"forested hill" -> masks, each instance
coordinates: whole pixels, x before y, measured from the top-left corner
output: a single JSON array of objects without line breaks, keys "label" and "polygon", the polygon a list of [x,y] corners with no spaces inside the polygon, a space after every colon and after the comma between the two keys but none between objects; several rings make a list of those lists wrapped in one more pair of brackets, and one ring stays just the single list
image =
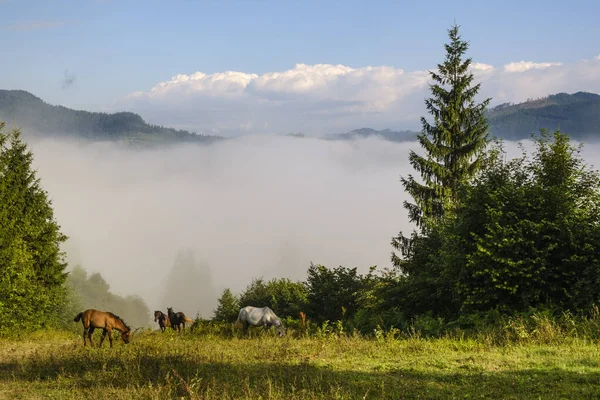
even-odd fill
[{"label": "forested hill", "polygon": [[532,132],[538,132],[540,128],[546,128],[554,132],[559,126],[561,131],[568,134],[572,138],[578,140],[600,140],[600,95],[586,92],[579,92],[571,94],[560,93],[518,104],[505,103],[488,110],[487,115],[490,125],[491,133],[499,137],[509,140],[527,139]]},{"label": "forested hill", "polygon": [[[5,121],[10,128],[15,121],[17,126],[23,128],[24,134],[51,135],[66,135],[85,139],[122,141],[138,146],[167,143],[186,142],[210,143],[224,138],[216,136],[208,136],[146,123],[140,115],[131,112],[103,113],[69,109],[63,106],[49,104],[29,92],[20,90],[0,90],[0,121]],[[492,134],[508,140],[529,139],[531,132],[538,132],[540,128],[547,128],[552,131],[560,126],[561,130],[576,140],[594,141],[600,139],[600,95],[586,92],[579,92],[571,94],[560,93],[518,104],[504,103],[486,111]],[[323,140],[350,140],[371,137],[379,137],[393,142],[414,141],[418,132],[410,131],[377,130],[369,128],[360,128],[349,132],[324,135]]]},{"label": "forested hill", "polygon": [[[507,140],[520,140],[530,138],[531,133],[538,133],[540,128],[546,128],[553,132],[560,126],[560,130],[576,140],[593,141],[600,140],[600,95],[586,92],[579,92],[572,94],[560,93],[518,104],[505,103],[490,109],[486,112],[492,134]],[[369,128],[360,128],[346,133],[328,134],[323,137],[328,140],[350,140],[371,137],[379,137],[393,142],[414,141],[418,132],[408,131],[377,130]]]},{"label": "forested hill", "polygon": [[0,121],[5,121],[9,127],[14,123],[23,130],[23,134],[50,136],[54,135],[67,136],[97,140],[120,140],[136,145],[182,142],[212,142],[222,138],[215,136],[199,135],[185,131],[148,124],[137,114],[129,112],[106,113],[75,110],[60,106],[48,104],[41,99],[26,91],[18,90],[0,90]]}]

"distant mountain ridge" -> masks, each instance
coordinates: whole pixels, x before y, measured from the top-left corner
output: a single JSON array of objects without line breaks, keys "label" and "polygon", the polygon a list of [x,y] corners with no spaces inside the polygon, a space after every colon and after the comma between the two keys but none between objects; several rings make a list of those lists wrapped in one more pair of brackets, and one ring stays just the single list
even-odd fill
[{"label": "distant mountain ridge", "polygon": [[[186,142],[209,143],[225,139],[225,137],[200,135],[186,131],[146,123],[140,115],[130,112],[104,113],[75,110],[59,105],[51,105],[27,91],[19,90],[0,90],[0,121],[5,121],[9,126],[13,121],[28,134],[45,136],[64,135],[85,139],[122,141],[135,146],[143,147],[151,145]],[[540,128],[546,128],[552,131],[559,128],[576,140],[590,140],[595,141],[600,139],[600,94],[579,91],[573,94],[559,93],[517,104],[505,103],[486,110],[486,115],[489,121],[491,134],[509,140],[517,140],[528,139],[533,132],[538,132]],[[352,140],[373,137],[378,137],[388,141],[397,142],[415,141],[418,132],[407,130],[374,129],[365,127],[342,133],[326,134],[320,139],[329,140]],[[285,135],[301,138],[305,137],[303,133],[290,133]]]},{"label": "distant mountain ridge", "polygon": [[[529,139],[531,134],[539,132],[540,128],[546,128],[552,132],[558,128],[575,140],[600,140],[600,95],[587,92],[577,92],[572,94],[562,93],[553,94],[543,98],[529,100],[519,104],[507,103],[501,104],[487,110],[486,114],[492,135],[508,140],[518,140]],[[322,137],[327,140],[351,140],[370,137],[380,137],[393,142],[414,141],[418,132],[408,131],[377,130],[370,128],[361,128],[345,133],[329,134]]]},{"label": "distant mountain ridge", "polygon": [[163,127],[146,123],[139,114],[128,112],[106,113],[75,110],[62,106],[49,104],[29,92],[21,90],[0,90],[0,121],[6,121],[8,126],[13,120],[17,126],[27,130],[26,134],[47,136],[64,135],[96,140],[118,140],[125,141],[131,144],[144,145],[162,143],[185,142],[212,142],[221,138],[217,136],[198,135],[187,131]]},{"label": "distant mountain ridge", "polygon": [[587,92],[577,92],[572,94],[559,93],[542,98],[531,100],[517,104],[505,103],[489,109],[486,113],[490,126],[491,133],[508,140],[528,139],[532,132],[538,132],[540,128],[546,128],[552,131],[560,127],[561,131],[578,140],[587,139],[600,139],[600,95]]}]

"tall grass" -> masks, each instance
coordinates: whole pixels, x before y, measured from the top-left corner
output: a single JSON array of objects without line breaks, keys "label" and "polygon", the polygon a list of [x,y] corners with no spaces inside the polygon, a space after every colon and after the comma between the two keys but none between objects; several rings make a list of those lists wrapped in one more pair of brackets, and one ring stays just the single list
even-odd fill
[{"label": "tall grass", "polygon": [[80,324],[72,331],[44,331],[17,338],[0,339],[0,395],[12,398],[70,398],[95,397],[161,399],[171,398],[218,399],[293,399],[470,398],[591,398],[600,396],[600,351],[597,344],[600,318],[597,309],[585,318],[576,318],[568,314],[557,317],[541,312],[515,317],[498,319],[495,324],[483,324],[479,330],[454,328],[444,331],[426,331],[441,324],[416,319],[410,328],[377,329],[369,335],[347,330],[341,322],[292,326],[284,338],[279,338],[271,331],[251,328],[247,336],[227,324],[198,321],[184,333],[146,329],[135,332],[129,345],[117,339],[112,349],[105,343],[102,348],[83,347]]}]

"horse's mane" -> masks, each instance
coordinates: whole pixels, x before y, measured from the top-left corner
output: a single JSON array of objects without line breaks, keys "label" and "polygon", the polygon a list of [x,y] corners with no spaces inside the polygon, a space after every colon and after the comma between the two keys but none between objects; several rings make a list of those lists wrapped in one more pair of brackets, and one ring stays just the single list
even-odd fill
[{"label": "horse's mane", "polygon": [[108,314],[109,314],[116,319],[117,319],[122,322],[125,327],[130,331],[131,329],[123,319],[117,315],[109,311]]}]

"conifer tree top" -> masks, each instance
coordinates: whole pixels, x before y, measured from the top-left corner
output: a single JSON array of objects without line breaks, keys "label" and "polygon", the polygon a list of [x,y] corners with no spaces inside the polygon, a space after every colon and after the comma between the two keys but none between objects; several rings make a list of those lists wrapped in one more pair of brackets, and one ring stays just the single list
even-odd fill
[{"label": "conifer tree top", "polygon": [[426,156],[421,156],[411,151],[409,158],[412,166],[419,172],[424,183],[419,183],[410,176],[402,181],[406,189],[415,200],[415,204],[405,203],[411,220],[421,226],[424,218],[439,218],[455,206],[456,194],[460,186],[470,180],[479,169],[479,158],[488,143],[487,133],[488,125],[484,113],[490,98],[477,105],[475,99],[481,84],[472,85],[474,78],[469,68],[472,62],[471,58],[463,58],[470,45],[461,38],[458,31],[459,27],[455,25],[447,31],[450,41],[445,46],[446,53],[444,62],[438,65],[437,71],[429,71],[433,82],[430,86],[431,96],[425,100],[427,111],[433,118],[431,124],[425,117],[421,117],[422,129],[417,139],[426,152]]}]

